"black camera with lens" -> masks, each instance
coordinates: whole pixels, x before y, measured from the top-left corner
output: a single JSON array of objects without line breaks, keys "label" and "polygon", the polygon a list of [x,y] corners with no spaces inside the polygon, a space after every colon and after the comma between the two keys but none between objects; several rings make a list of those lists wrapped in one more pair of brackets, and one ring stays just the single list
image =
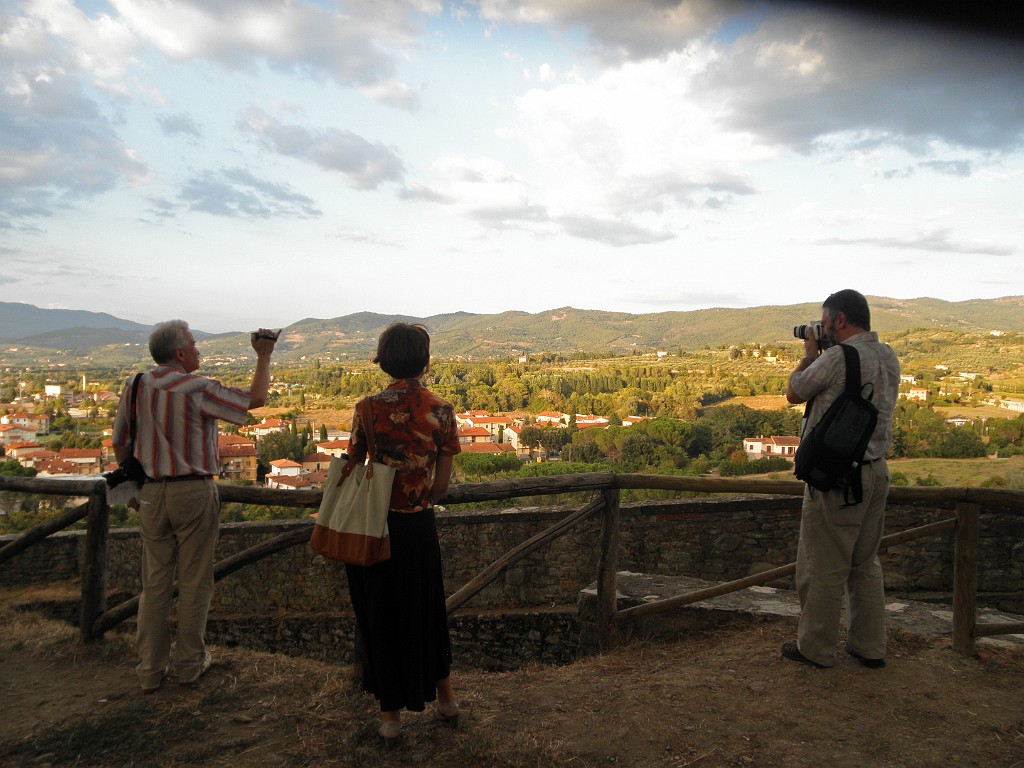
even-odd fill
[{"label": "black camera with lens", "polygon": [[828,340],[823,328],[823,324],[819,321],[794,326],[793,331],[794,337],[803,340],[811,338],[816,342],[819,349],[825,349],[828,345]]},{"label": "black camera with lens", "polygon": [[146,481],[147,476],[142,465],[134,456],[131,456],[119,464],[117,469],[103,474],[102,476],[106,482],[109,488],[114,488],[127,481],[134,482],[140,486]]}]

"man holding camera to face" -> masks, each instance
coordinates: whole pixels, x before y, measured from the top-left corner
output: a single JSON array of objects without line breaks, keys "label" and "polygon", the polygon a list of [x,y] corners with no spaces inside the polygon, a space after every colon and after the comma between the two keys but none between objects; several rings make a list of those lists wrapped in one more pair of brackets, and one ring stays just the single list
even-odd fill
[{"label": "man holding camera to face", "polygon": [[[142,594],[139,605],[136,640],[140,661],[136,669],[143,692],[155,692],[169,672],[171,659],[171,632],[168,620],[177,568],[178,590],[175,666],[179,683],[192,684],[211,667],[204,639],[208,611],[213,592],[213,559],[218,537],[220,503],[213,477],[219,473],[218,419],[242,426],[250,409],[265,405],[269,388],[270,361],[278,335],[263,328],[252,334],[251,344],[257,355],[256,367],[249,390],[223,386],[214,380],[192,374],[200,365],[200,354],[187,323],[178,319],[156,324],[149,338],[149,349],[157,366],[141,376],[133,402],[132,379],[124,388],[114,422],[112,440],[118,463],[134,455],[147,475],[137,498],[143,547]],[[135,414],[134,436],[131,420]]]},{"label": "man holding camera to face", "polygon": [[844,594],[847,606],[847,652],[868,669],[884,667],[886,650],[884,580],[878,556],[890,479],[885,457],[892,443],[892,415],[898,393],[900,370],[895,353],[870,330],[870,313],[866,297],[849,288],[831,295],[824,301],[820,329],[814,324],[807,326],[804,338],[805,355],[791,375],[786,395],[791,404],[810,402],[803,436],[819,421],[846,387],[846,361],[840,344],[850,345],[859,356],[862,386],[872,392],[871,401],[878,411],[877,420],[859,468],[862,499],[851,499],[843,489],[821,491],[807,485],[804,492],[795,582],[802,607],[797,640],[783,644],[782,657],[821,668],[834,666]]}]

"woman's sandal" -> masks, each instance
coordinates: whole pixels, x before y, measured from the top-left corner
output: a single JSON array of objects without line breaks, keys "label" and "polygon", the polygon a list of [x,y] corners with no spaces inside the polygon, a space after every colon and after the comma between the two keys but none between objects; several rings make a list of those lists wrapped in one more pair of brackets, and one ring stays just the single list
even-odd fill
[{"label": "woman's sandal", "polygon": [[381,725],[378,731],[379,735],[387,742],[393,741],[401,737],[401,720],[385,720]]},{"label": "woman's sandal", "polygon": [[460,713],[459,703],[456,700],[451,702],[438,702],[434,714],[436,720],[448,723],[454,726],[457,725]]}]

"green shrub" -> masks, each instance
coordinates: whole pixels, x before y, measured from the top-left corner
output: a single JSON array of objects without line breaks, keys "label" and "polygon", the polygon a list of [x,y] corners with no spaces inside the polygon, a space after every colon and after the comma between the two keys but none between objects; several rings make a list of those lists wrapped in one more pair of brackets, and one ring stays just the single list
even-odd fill
[{"label": "green shrub", "polygon": [[516,472],[521,468],[522,462],[514,453],[492,454],[460,453],[455,458],[455,464],[464,474],[477,476],[490,475],[506,472]]},{"label": "green shrub", "polygon": [[782,457],[764,457],[755,460],[739,462],[727,460],[719,463],[719,472],[721,476],[726,477],[768,473],[792,469],[793,463]]},{"label": "green shrub", "polygon": [[1009,488],[1009,482],[1005,477],[993,475],[989,477],[981,483],[981,487],[992,488]]},{"label": "green shrub", "polygon": [[890,485],[901,486],[909,486],[909,479],[905,472],[891,472]]}]

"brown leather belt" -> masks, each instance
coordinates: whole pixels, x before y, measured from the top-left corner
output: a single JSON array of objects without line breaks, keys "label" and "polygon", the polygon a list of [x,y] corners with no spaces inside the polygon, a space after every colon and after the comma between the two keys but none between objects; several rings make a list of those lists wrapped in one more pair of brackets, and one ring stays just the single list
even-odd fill
[{"label": "brown leather belt", "polygon": [[200,480],[204,480],[212,478],[212,475],[190,474],[188,475],[184,475],[157,479],[153,478],[147,478],[147,483],[168,483]]}]

